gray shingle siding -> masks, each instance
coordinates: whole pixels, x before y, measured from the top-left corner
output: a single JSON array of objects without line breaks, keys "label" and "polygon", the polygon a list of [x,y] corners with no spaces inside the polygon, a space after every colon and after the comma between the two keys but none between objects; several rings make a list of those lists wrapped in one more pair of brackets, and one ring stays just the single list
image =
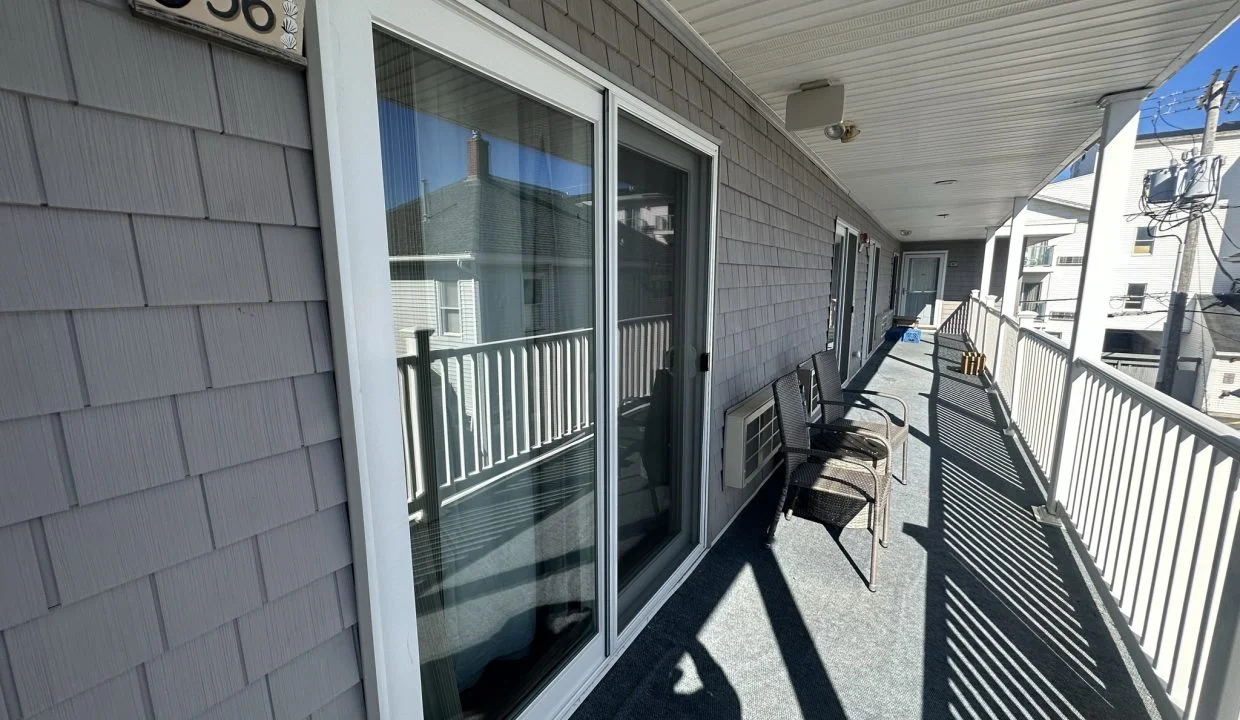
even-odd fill
[{"label": "gray shingle siding", "polygon": [[[307,109],[304,71],[253,58],[133,17],[123,1],[25,0],[0,3],[0,362],[0,643],[0,719],[271,718],[274,686],[279,708],[332,715],[353,708],[360,692],[349,535]],[[261,616],[280,626],[247,634]]]},{"label": "gray shingle siding", "polygon": [[22,98],[14,94],[0,92],[0,156],[6,157],[7,163],[0,168],[0,202],[27,203],[39,203],[42,199],[40,184],[35,165],[29,130]]},{"label": "gray shingle siding", "polygon": [[[822,172],[810,159],[736,92],[737,80],[718,76],[645,10],[626,0],[568,0],[566,7],[547,2],[531,13],[529,3],[479,0],[538,33],[568,53],[631,86],[721,141],[717,217],[715,333],[712,406],[708,411],[710,446],[710,532],[720,531],[753,492],[722,487],[722,421],[725,410],[790,370],[824,344],[835,219],[839,216],[878,242],[885,258],[899,250],[899,244]],[[636,52],[623,35],[626,19],[637,22]],[[878,311],[887,309],[880,265]]]}]

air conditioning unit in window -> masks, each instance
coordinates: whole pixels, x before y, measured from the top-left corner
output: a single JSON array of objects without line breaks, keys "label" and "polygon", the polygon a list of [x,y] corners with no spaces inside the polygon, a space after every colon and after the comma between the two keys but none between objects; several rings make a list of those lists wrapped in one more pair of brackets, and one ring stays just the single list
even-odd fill
[{"label": "air conditioning unit in window", "polygon": [[724,435],[724,485],[733,488],[745,488],[755,481],[761,482],[768,478],[778,462],[780,439],[772,392],[769,387],[765,387],[726,411]]}]

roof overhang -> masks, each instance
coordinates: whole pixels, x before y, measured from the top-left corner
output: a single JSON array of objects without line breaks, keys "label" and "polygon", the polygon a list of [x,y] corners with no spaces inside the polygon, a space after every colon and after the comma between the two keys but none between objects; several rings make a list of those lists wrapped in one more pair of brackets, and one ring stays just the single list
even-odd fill
[{"label": "roof overhang", "polygon": [[[805,83],[824,79],[846,86],[845,118],[857,122],[863,134],[852,144],[829,140],[819,131],[800,131],[795,138],[888,232],[911,231],[905,241],[980,238],[1010,216],[1014,197],[1031,197],[1096,139],[1101,121],[1100,97],[1135,88],[1157,88],[1240,14],[1240,0],[1021,0],[978,0],[948,4],[927,0],[871,0],[864,2],[805,0],[670,0],[644,0],[685,40],[714,53],[716,73],[739,77],[779,126],[787,96]],[[934,185],[944,179],[957,180],[949,186]]]}]

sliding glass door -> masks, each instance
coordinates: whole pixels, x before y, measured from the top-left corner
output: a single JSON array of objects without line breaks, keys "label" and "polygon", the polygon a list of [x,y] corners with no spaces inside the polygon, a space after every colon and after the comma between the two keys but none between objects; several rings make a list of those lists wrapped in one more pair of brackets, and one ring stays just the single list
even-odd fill
[{"label": "sliding glass door", "polygon": [[705,319],[705,213],[702,157],[637,121],[621,116],[617,152],[617,227],[616,231],[619,401],[617,407],[618,457],[617,560],[619,629],[623,631],[699,541],[701,410],[704,372],[700,365]]},{"label": "sliding glass door", "polygon": [[597,375],[599,261],[597,123],[561,110],[380,30],[374,36],[394,341],[406,439],[407,487],[424,713],[429,718],[503,718],[511,716],[585,644],[600,635],[600,492]]},{"label": "sliding glass door", "polygon": [[418,0],[355,0],[316,5],[318,45],[310,63],[316,108],[316,169],[330,192],[322,194],[327,271],[335,284],[332,321],[355,546],[360,630],[369,705],[393,717],[439,720],[557,717],[643,625],[704,552],[704,410],[709,404],[711,224],[715,144],[512,27],[479,4]]}]

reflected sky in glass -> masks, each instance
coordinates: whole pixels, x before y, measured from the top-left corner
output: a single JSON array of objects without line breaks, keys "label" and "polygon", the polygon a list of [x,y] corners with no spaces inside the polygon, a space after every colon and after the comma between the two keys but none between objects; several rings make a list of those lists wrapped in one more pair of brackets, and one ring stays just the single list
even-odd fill
[{"label": "reflected sky in glass", "polygon": [[[463,179],[466,174],[466,144],[472,129],[413,109],[399,103],[381,98],[379,102],[380,133],[384,137],[411,137],[416,126],[419,143],[413,143],[385,143],[383,149],[385,208],[390,210],[418,197],[421,192],[420,181],[424,179],[430,192]],[[490,170],[492,175],[573,195],[589,191],[592,186],[592,169],[588,166],[548,154],[541,149],[522,146],[510,140],[483,132],[482,137],[490,143]],[[417,167],[419,172],[413,173],[408,169]]]}]

